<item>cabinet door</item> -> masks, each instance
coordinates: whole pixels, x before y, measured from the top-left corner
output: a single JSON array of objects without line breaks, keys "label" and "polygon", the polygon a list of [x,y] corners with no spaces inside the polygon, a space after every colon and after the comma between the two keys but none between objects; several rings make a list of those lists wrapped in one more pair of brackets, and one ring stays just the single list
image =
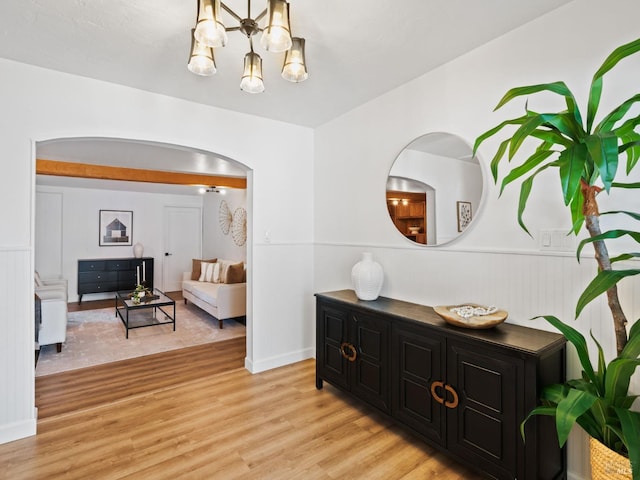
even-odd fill
[{"label": "cabinet door", "polygon": [[[456,407],[447,409],[447,441],[449,450],[462,458],[499,478],[515,478],[516,474],[517,444],[522,441],[519,435],[519,423],[517,417],[517,405],[522,403],[523,385],[519,385],[518,370],[523,371],[523,361],[477,345],[449,340],[447,360],[447,383],[456,391],[458,403]],[[455,402],[455,397],[448,391],[447,402]]]},{"label": "cabinet door", "polygon": [[393,355],[392,376],[394,380],[393,389],[393,416],[419,433],[440,444],[445,444],[445,412],[441,405],[435,401],[430,392],[431,385],[435,381],[444,381],[444,339],[440,335],[420,329],[414,329],[403,326],[394,326],[392,341]]},{"label": "cabinet door", "polygon": [[348,363],[341,353],[340,345],[348,339],[347,333],[348,315],[346,310],[333,307],[318,302],[317,309],[316,367],[318,376],[327,380],[335,385],[349,390]]},{"label": "cabinet door", "polygon": [[355,361],[349,362],[351,391],[361,399],[386,412],[390,412],[390,322],[385,319],[372,315],[355,312],[351,315],[350,328],[351,343],[356,347],[357,353]]},{"label": "cabinet door", "polygon": [[409,215],[410,217],[419,218],[424,218],[425,216],[425,202],[413,202],[409,203]]}]

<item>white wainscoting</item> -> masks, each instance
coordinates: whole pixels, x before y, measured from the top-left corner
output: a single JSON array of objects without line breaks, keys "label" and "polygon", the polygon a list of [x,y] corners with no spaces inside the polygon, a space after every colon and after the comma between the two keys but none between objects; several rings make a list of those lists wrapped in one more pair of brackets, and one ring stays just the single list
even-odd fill
[{"label": "white wainscoting", "polygon": [[36,413],[34,407],[34,302],[32,297],[33,279],[30,248],[24,247],[1,247],[0,252],[0,324],[0,363],[6,367],[0,369],[0,396],[4,399],[0,404],[0,444],[35,434],[36,430]]},{"label": "white wainscoting", "polygon": [[[576,301],[596,271],[595,260],[586,256],[578,263],[573,253],[547,253],[528,251],[507,251],[475,250],[449,247],[439,248],[378,246],[322,243],[315,247],[315,291],[326,291],[352,287],[350,277],[351,267],[358,261],[363,251],[370,251],[385,270],[385,281],[381,295],[427,305],[446,305],[473,302],[486,305],[493,304],[510,312],[508,322],[548,330],[554,330],[543,320],[529,320],[538,315],[554,315],[571,324],[588,338],[589,330],[601,342],[609,359],[615,357],[615,342],[611,317],[604,296],[588,306],[578,320],[574,321]],[[575,431],[568,446],[569,476],[576,479],[589,478],[588,455],[585,436]],[[640,277],[623,280],[619,288],[623,305],[631,322],[640,316]],[[568,359],[568,376],[580,376],[580,367],[572,353]],[[640,393],[640,375],[636,374],[631,388]],[[637,262],[632,262],[634,268],[638,268]]]}]

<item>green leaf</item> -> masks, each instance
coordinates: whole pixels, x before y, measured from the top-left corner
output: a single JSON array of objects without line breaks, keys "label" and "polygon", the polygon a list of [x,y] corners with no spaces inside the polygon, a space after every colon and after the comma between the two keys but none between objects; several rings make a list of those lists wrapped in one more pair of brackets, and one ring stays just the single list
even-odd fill
[{"label": "green leaf", "polygon": [[632,359],[617,358],[610,362],[607,370],[607,374],[605,380],[605,398],[608,403],[617,407],[616,399],[620,398],[624,399],[628,394],[630,379],[638,365],[640,365],[640,360]]},{"label": "green leaf", "polygon": [[524,430],[526,422],[534,415],[538,415],[555,416],[556,412],[556,407],[544,406],[539,406],[530,411],[530,412],[525,419],[521,422],[520,427],[520,431],[523,441],[525,441],[525,434]]},{"label": "green leaf", "polygon": [[585,142],[590,157],[598,168],[601,180],[606,191],[609,192],[613,181],[615,177],[618,165],[618,152],[617,137],[611,133],[605,134],[597,134],[586,137]]},{"label": "green leaf", "polygon": [[558,436],[558,440],[561,447],[566,443],[570,432],[577,419],[590,409],[593,404],[598,398],[586,392],[573,389],[568,392],[567,397],[558,404],[556,408],[556,427]]},{"label": "green leaf", "polygon": [[615,49],[605,60],[593,77],[588,102],[587,125],[587,131],[591,131],[591,127],[597,111],[601,95],[602,87],[602,76],[604,75],[618,64],[618,62],[630,55],[640,51],[640,38]]},{"label": "green leaf", "polygon": [[599,104],[601,96],[603,83],[601,78],[595,78],[594,76],[590,89],[589,97],[588,101],[587,118],[587,132],[591,132],[591,130],[596,114]]},{"label": "green leaf", "polygon": [[595,129],[593,133],[605,132],[609,132],[613,130],[616,123],[622,119],[634,104],[640,101],[640,94],[637,94],[624,102],[608,114],[603,119]]},{"label": "green leaf", "polygon": [[497,133],[501,130],[506,126],[511,125],[519,125],[523,123],[529,119],[528,115],[524,115],[524,116],[517,118],[503,121],[498,125],[485,132],[478,137],[474,143],[473,154],[475,156],[480,145],[484,141]]},{"label": "green leaf", "polygon": [[640,252],[636,252],[632,253],[627,253],[623,254],[613,257],[610,258],[610,263],[615,263],[615,262],[627,260],[633,258],[640,258]]},{"label": "green leaf", "polygon": [[622,431],[624,436],[623,440],[627,449],[632,468],[633,476],[633,480],[640,480],[640,412],[631,411],[626,409],[622,409],[616,408],[615,411],[620,421],[622,427]]},{"label": "green leaf", "polygon": [[559,166],[559,172],[565,205],[569,205],[571,199],[572,199],[580,185],[581,176],[584,169],[584,165],[587,154],[587,147],[583,144],[576,144],[574,147],[566,149],[565,151],[561,152],[558,160]]},{"label": "green leaf", "polygon": [[499,147],[490,164],[491,171],[495,182],[497,183],[498,175],[498,166],[500,161],[504,155],[509,144],[511,139],[507,139],[501,143]]},{"label": "green leaf", "polygon": [[628,135],[630,136],[620,137],[625,143],[618,148],[620,153],[627,152],[627,167],[626,171],[628,175],[637,163],[640,156],[640,140],[635,140],[636,136],[634,135]]},{"label": "green leaf", "polygon": [[531,132],[531,136],[537,138],[541,140],[550,147],[554,145],[560,145],[565,147],[569,147],[573,144],[572,140],[564,136],[556,130],[546,130],[538,129]]},{"label": "green leaf", "polygon": [[[631,236],[636,242],[640,243],[640,232],[636,232],[627,230],[618,229],[604,232],[602,234],[587,238],[582,240],[579,244],[576,254],[578,261],[580,261],[580,256],[581,252],[585,245],[599,241],[601,241],[618,238],[627,235]],[[620,211],[618,213],[629,213]]]},{"label": "green leaf", "polygon": [[532,155],[521,165],[511,170],[511,171],[503,180],[501,185],[500,194],[501,194],[506,186],[510,183],[519,178],[538,166],[550,156],[556,152],[549,150],[541,150]]},{"label": "green leaf", "polygon": [[604,352],[601,345],[593,335],[593,334],[590,330],[590,335],[592,339],[596,345],[598,352],[598,367],[594,377],[598,380],[596,386],[599,392],[606,392],[605,385],[605,380],[607,373],[607,367],[604,355]]},{"label": "green leaf", "polygon": [[583,335],[579,332],[554,316],[539,316],[533,318],[543,318],[563,334],[564,336],[576,349],[582,368],[590,382],[597,384],[594,370],[590,360],[589,353],[586,341]]},{"label": "green leaf", "polygon": [[584,223],[583,207],[584,203],[584,198],[582,194],[574,196],[570,205],[570,208],[572,220],[572,225],[571,232],[577,235],[581,230]]},{"label": "green leaf", "polygon": [[590,283],[584,291],[578,301],[576,309],[576,318],[578,317],[586,305],[615,285],[623,278],[640,274],[640,270],[636,269],[630,270],[608,270],[600,271],[594,279]]},{"label": "green leaf", "polygon": [[523,181],[520,192],[517,217],[518,219],[518,223],[525,232],[531,236],[532,236],[526,227],[523,220],[523,215],[529,195],[530,195],[533,183],[534,176],[532,176]]},{"label": "green leaf", "polygon": [[627,344],[625,346],[619,356],[619,358],[624,359],[630,359],[634,360],[640,358],[640,321],[634,322],[629,331]]},{"label": "green leaf", "polygon": [[636,220],[640,221],[640,214],[633,212],[617,210],[615,211],[611,211],[601,212],[600,215],[623,214],[627,215],[631,217]]},{"label": "green leaf", "polygon": [[640,188],[640,182],[630,183],[624,183],[614,182],[611,187],[622,188],[632,188],[630,189]]},{"label": "green leaf", "polygon": [[560,81],[551,83],[534,85],[512,88],[506,93],[494,109],[496,111],[507,103],[515,98],[533,94],[543,91],[547,91],[561,95],[565,97],[569,110],[577,110],[575,106],[576,104],[573,95],[564,82]]},{"label": "green leaf", "polygon": [[541,399],[551,403],[556,404],[563,400],[566,396],[569,390],[566,385],[560,384],[552,384],[544,387],[541,394]]}]

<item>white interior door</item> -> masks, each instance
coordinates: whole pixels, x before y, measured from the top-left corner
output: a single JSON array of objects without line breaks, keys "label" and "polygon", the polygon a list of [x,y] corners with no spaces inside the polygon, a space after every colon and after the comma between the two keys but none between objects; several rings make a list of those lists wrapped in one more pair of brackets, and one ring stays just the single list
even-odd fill
[{"label": "white interior door", "polygon": [[164,213],[165,237],[165,249],[163,253],[163,290],[168,292],[181,290],[182,272],[191,271],[192,258],[200,258],[202,246],[202,212],[200,207],[174,207],[166,206]]}]

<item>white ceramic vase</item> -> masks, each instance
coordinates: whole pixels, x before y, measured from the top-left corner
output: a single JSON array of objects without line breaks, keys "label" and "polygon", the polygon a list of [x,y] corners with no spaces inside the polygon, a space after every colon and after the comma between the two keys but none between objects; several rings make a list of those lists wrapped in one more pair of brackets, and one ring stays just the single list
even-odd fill
[{"label": "white ceramic vase", "polygon": [[133,246],[133,250],[134,256],[137,258],[141,258],[143,255],[144,246],[139,242]]},{"label": "white ceramic vase", "polygon": [[380,264],[373,260],[373,255],[369,252],[363,252],[361,260],[352,267],[352,280],[355,292],[357,296],[360,300],[373,300],[377,299],[382,288],[384,275]]}]

